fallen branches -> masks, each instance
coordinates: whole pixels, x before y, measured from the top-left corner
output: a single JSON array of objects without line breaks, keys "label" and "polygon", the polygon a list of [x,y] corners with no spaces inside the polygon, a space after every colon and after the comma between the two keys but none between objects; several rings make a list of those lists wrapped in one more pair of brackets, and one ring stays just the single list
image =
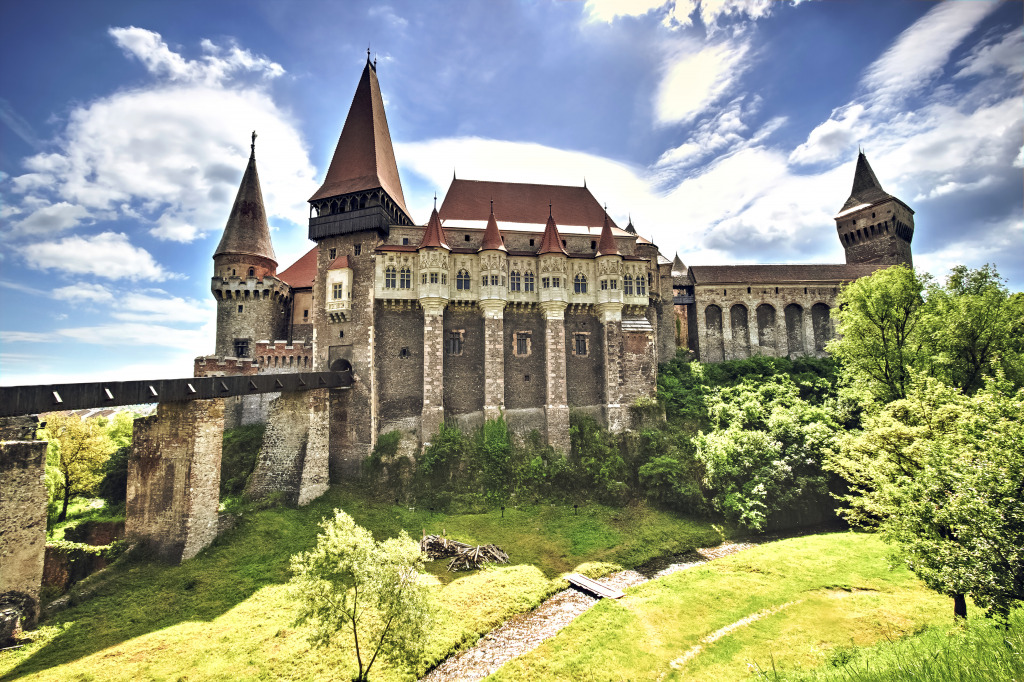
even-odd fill
[{"label": "fallen branches", "polygon": [[509,557],[503,550],[493,544],[474,546],[447,538],[447,536],[430,535],[422,537],[421,544],[421,550],[430,560],[452,557],[446,570],[451,571],[469,570],[478,568],[487,563],[509,563]]}]

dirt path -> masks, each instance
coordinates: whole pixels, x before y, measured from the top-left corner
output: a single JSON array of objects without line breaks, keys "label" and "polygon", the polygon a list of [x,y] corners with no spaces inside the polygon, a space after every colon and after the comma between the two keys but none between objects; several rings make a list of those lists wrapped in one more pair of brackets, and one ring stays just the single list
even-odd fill
[{"label": "dirt path", "polygon": [[[469,649],[446,660],[422,679],[429,682],[477,681],[494,672],[505,663],[538,647],[542,642],[556,634],[599,600],[591,596],[572,588],[557,593],[532,611],[512,618],[485,636]],[[712,560],[750,548],[765,540],[760,539],[756,542],[726,543],[715,547],[698,549],[659,563],[644,574],[630,570],[615,573],[603,578],[602,582],[620,590],[643,583],[651,579],[704,564]]]}]

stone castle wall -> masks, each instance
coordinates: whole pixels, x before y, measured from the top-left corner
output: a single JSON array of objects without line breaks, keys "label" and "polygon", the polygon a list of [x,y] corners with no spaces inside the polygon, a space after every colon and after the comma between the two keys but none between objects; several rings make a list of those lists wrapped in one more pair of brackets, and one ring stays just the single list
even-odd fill
[{"label": "stone castle wall", "polygon": [[825,356],[825,344],[835,335],[829,313],[835,302],[841,285],[839,281],[805,286],[792,284],[768,285],[700,285],[695,288],[695,303],[692,307],[696,318],[700,359],[706,362],[740,359],[759,354],[780,357],[795,357],[799,355]]},{"label": "stone castle wall", "polygon": [[47,443],[43,441],[0,440],[0,600],[21,602],[22,606],[22,628],[29,629],[35,627],[39,612],[39,596],[44,566],[47,518],[47,491],[44,480]]}]

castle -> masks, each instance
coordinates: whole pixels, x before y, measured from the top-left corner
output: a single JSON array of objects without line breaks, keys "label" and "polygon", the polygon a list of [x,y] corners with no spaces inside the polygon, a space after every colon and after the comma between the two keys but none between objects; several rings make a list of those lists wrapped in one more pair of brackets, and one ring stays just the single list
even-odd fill
[{"label": "castle", "polygon": [[[911,261],[913,210],[883,190],[863,153],[858,156],[852,193],[835,219],[847,264],[687,266],[667,259],[630,224],[620,229],[587,188],[455,179],[425,225],[417,225],[407,211],[374,64],[367,59],[323,185],[310,199],[309,237],[316,245],[290,267],[278,272],[256,168],[255,144],[214,259],[212,290],[217,302],[216,353],[195,359],[195,376],[330,370],[353,372],[352,389],[326,394],[331,478],[353,475],[382,432],[401,430],[407,452],[430,440],[446,418],[468,428],[502,415],[516,432],[539,431],[551,446],[568,451],[570,407],[588,412],[614,432],[630,427],[630,404],[655,394],[657,366],[685,346],[707,363],[762,354],[781,356],[820,354],[833,334],[828,313],[841,286],[877,269]],[[226,425],[260,420],[270,407],[267,397],[228,399]]]}]

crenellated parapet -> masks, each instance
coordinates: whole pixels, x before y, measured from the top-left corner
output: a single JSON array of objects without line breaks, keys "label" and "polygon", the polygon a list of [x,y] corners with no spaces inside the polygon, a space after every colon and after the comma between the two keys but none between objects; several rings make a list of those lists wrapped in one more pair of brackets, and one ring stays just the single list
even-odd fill
[{"label": "crenellated parapet", "polygon": [[291,298],[291,287],[275,277],[267,275],[262,278],[233,276],[225,277],[214,276],[211,280],[211,290],[218,301],[239,300],[262,300],[285,301]]},{"label": "crenellated parapet", "polygon": [[256,342],[253,354],[260,374],[275,373],[286,373],[312,371],[313,355],[313,344],[304,340],[291,343],[285,340],[261,340]]},{"label": "crenellated parapet", "polygon": [[194,377],[223,376],[245,376],[258,374],[258,364],[255,358],[247,357],[243,358],[211,355],[196,357],[194,361]]}]

